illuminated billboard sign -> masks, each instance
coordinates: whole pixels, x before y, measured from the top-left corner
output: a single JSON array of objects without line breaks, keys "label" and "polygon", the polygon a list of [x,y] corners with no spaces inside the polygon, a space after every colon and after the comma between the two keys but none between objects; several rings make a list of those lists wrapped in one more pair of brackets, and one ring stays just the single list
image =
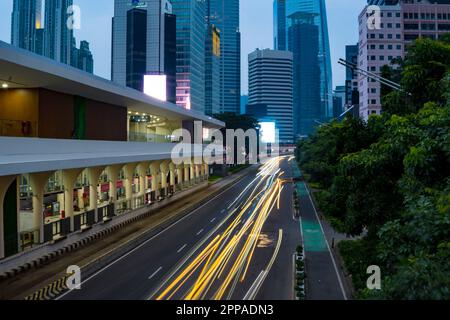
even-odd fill
[{"label": "illuminated billboard sign", "polygon": [[276,143],[276,127],[275,122],[261,122],[259,123],[261,135],[261,141],[264,143]]},{"label": "illuminated billboard sign", "polygon": [[144,93],[159,100],[163,101],[167,101],[167,76],[165,75],[144,75]]}]

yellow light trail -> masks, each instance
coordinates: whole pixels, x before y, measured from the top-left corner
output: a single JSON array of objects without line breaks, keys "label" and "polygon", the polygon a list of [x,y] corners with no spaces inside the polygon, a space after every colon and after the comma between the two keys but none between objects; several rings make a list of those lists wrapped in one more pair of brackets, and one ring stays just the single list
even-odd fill
[{"label": "yellow light trail", "polygon": [[[193,284],[181,295],[187,300],[196,299],[202,299],[208,296],[216,283],[217,289],[212,297],[217,300],[222,299],[227,291],[230,298],[238,282],[243,282],[246,276],[259,241],[263,227],[274,207],[280,208],[280,201],[283,185],[279,178],[285,174],[279,168],[281,158],[273,158],[263,165],[255,178],[236,199],[232,205],[242,201],[240,208],[235,217],[228,225],[223,233],[218,235],[198,254],[196,258],[179,273],[158,296],[158,300],[172,298],[187,285],[188,280],[194,280]],[[245,200],[245,194],[251,189],[250,195]],[[221,280],[223,275],[225,279]]]}]

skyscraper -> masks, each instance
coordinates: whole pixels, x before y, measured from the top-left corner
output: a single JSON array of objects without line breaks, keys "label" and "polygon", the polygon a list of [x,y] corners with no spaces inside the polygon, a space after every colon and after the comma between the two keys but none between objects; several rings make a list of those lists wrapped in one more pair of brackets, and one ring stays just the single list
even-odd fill
[{"label": "skyscraper", "polygon": [[74,40],[74,44],[72,48],[72,58],[71,56],[72,61],[71,65],[74,67],[87,72],[92,73],[93,73],[93,57],[89,47],[89,43],[86,41],[82,41],[80,42],[80,46],[79,50],[76,46],[75,39]]},{"label": "skyscraper", "polygon": [[38,40],[37,30],[41,28],[41,14],[42,0],[14,0],[13,5],[11,28],[11,44],[18,47],[34,52],[37,52],[37,38]]},{"label": "skyscraper", "polygon": [[206,43],[205,70],[205,114],[212,115],[220,113],[221,81],[220,77],[221,67],[221,42],[219,30],[212,24],[208,22],[208,33]]},{"label": "skyscraper", "polygon": [[166,81],[167,100],[175,103],[175,87],[176,31],[176,18],[172,13],[172,4],[167,0],[150,0],[146,1],[128,0],[114,0],[114,13],[112,31],[112,81],[140,90],[144,90],[144,76],[155,76],[156,81]]},{"label": "skyscraper", "polygon": [[[321,72],[319,56],[319,27],[314,23],[315,15],[308,13],[297,12],[289,17],[293,21],[288,29],[288,48],[293,54],[294,68],[293,75],[294,93],[293,91],[294,119],[294,130],[296,138],[307,136],[314,132],[315,128],[324,118],[323,108],[323,104],[321,100]],[[328,99],[332,100],[332,95]]]},{"label": "skyscraper", "polygon": [[73,41],[73,29],[68,27],[67,23],[70,17],[69,18],[68,8],[73,5],[73,0],[45,0],[45,20],[44,43],[44,55],[59,62],[66,64],[71,64],[71,56]]},{"label": "skyscraper", "polygon": [[[298,42],[299,32],[308,32],[310,29],[315,37],[316,32],[312,26],[317,26],[317,34],[318,46],[317,59],[319,79],[319,102],[320,106],[314,105],[306,106],[311,112],[315,107],[320,109],[314,111],[314,117],[320,119],[320,121],[325,121],[333,116],[332,81],[332,74],[326,10],[325,0],[275,0],[274,7],[274,17],[275,47],[281,49],[291,50],[295,47],[299,50],[306,50],[312,52],[307,43]],[[311,100],[311,97],[307,98],[296,97],[294,91],[294,109],[297,108],[295,101],[304,100]],[[294,52],[294,70],[299,69],[301,65],[296,59],[296,55]],[[295,27],[294,24],[309,24],[311,26],[299,27]],[[298,36],[290,38],[289,33],[292,32],[297,33]],[[298,80],[303,82],[310,81],[306,77]],[[305,39],[312,40],[311,35],[306,35]],[[303,117],[301,113],[296,112],[297,116]],[[305,73],[297,72],[297,77]],[[309,64],[312,62],[304,61],[302,62]],[[282,35],[285,30],[286,38]],[[290,43],[292,38],[295,44]],[[296,81],[294,72],[294,84]],[[296,132],[297,136],[302,133]],[[316,103],[316,97],[313,102]],[[297,123],[300,120],[296,119]],[[316,59],[314,57],[314,64]]]},{"label": "skyscraper", "polygon": [[[358,80],[358,74],[353,70],[348,68],[346,71],[346,80],[345,89],[346,93],[345,100],[345,104],[346,108],[354,107],[352,114],[359,117],[359,103]],[[358,64],[358,60],[359,48],[358,44],[354,45],[346,45],[346,61],[347,61],[356,65]]]},{"label": "skyscraper", "polygon": [[204,113],[205,109],[205,47],[207,31],[207,24],[206,20],[207,10],[207,4],[205,0],[172,0],[173,12],[177,17],[177,59],[176,63],[177,69],[177,105],[187,109],[192,109]]},{"label": "skyscraper", "polygon": [[220,112],[240,113],[241,80],[240,76],[241,72],[241,48],[240,39],[241,41],[240,27],[239,0],[205,0],[210,2],[210,21],[220,30],[221,38],[221,95]]},{"label": "skyscraper", "polygon": [[[359,15],[359,47],[358,66],[363,69],[379,75],[384,65],[397,66],[394,59],[403,58],[407,50],[407,46],[417,38],[426,38],[437,39],[450,31],[449,21],[450,13],[450,0],[410,0],[406,1],[392,0],[369,0],[367,5]],[[382,114],[381,84],[359,74],[358,80],[359,100],[359,116],[366,121],[371,114]],[[374,12],[369,5],[377,5],[380,11],[379,27],[372,24]]]},{"label": "skyscraper", "polygon": [[274,16],[274,50],[287,50],[287,37],[286,4],[286,0],[274,0],[273,6]]},{"label": "skyscraper", "polygon": [[257,50],[249,54],[249,98],[247,108],[247,113],[255,117],[261,122],[275,122],[275,125],[279,132],[278,141],[283,144],[292,144],[294,139],[293,122],[293,54],[287,51],[266,50]]}]

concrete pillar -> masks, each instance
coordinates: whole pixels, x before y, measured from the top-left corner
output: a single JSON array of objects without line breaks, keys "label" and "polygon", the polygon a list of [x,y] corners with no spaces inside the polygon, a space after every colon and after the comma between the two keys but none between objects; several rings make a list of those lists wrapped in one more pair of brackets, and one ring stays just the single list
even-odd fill
[{"label": "concrete pillar", "polygon": [[108,176],[110,180],[110,188],[109,192],[110,194],[110,198],[112,198],[112,202],[110,199],[110,202],[114,204],[114,214],[116,214],[117,206],[117,184],[119,171],[121,170],[122,166],[123,165],[111,165],[106,168]]},{"label": "concrete pillar", "polygon": [[190,166],[189,164],[185,164],[184,167],[184,181],[187,185],[190,181],[190,175],[189,177],[190,171]]},{"label": "concrete pillar", "polygon": [[102,167],[91,167],[93,168],[88,168],[88,179],[90,187],[89,188],[89,211],[94,210],[95,210],[95,221],[98,222],[97,210],[98,208],[98,183],[100,176],[104,170],[106,168]]},{"label": "concrete pillar", "polygon": [[[5,252],[4,231],[4,200],[6,193],[10,186],[17,177],[18,176],[1,176],[0,179],[0,259],[4,258],[5,256]],[[17,207],[17,212],[18,218],[19,220],[19,207]]]},{"label": "concrete pillar", "polygon": [[159,186],[160,166],[161,161],[152,161],[150,165],[150,169],[152,177],[152,184],[151,188],[155,193],[155,198],[158,199],[159,195]]},{"label": "concrete pillar", "polygon": [[184,170],[182,166],[180,166],[182,165],[178,166],[176,170],[177,170],[178,182],[178,184],[182,184],[184,182],[184,178],[183,176]]},{"label": "concrete pillar", "polygon": [[147,188],[148,190],[147,181],[147,169],[149,168],[150,164],[150,162],[142,162],[138,164],[137,169],[139,176],[139,191],[138,196],[143,197],[144,197],[146,190]]},{"label": "concrete pillar", "polygon": [[194,164],[190,164],[189,169],[190,167],[190,172],[191,184],[195,184],[195,166]]},{"label": "concrete pillar", "polygon": [[42,243],[44,242],[44,224],[43,211],[44,189],[46,184],[49,178],[54,172],[44,172],[42,173],[33,173],[29,175],[30,179],[29,183],[31,187],[33,195],[32,203],[33,205],[33,214],[34,218],[33,229],[39,230],[39,242]]},{"label": "concrete pillar", "polygon": [[75,183],[79,175],[84,169],[71,169],[69,170],[62,170],[62,181],[64,189],[64,205],[65,217],[70,219],[70,231],[73,232],[74,230],[74,223],[73,214],[74,216],[73,207],[73,203],[74,197],[73,199],[74,187]]},{"label": "concrete pillar", "polygon": [[175,191],[175,180],[177,172],[175,171],[177,170],[174,164],[172,163],[169,164],[170,176],[170,186],[174,187],[173,188],[174,193]]},{"label": "concrete pillar", "polygon": [[131,201],[133,196],[132,189],[132,185],[134,177],[134,172],[136,168],[137,164],[138,163],[132,163],[124,166],[125,179],[124,183],[126,195],[126,199],[127,201]]}]

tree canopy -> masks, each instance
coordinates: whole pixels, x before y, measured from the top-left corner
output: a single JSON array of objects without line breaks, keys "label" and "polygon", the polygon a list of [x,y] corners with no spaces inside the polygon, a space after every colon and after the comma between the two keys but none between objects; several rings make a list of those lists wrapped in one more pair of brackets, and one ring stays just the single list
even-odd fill
[{"label": "tree canopy", "polygon": [[[383,115],[372,115],[367,122],[349,116],[341,122],[335,121],[320,127],[315,134],[298,144],[298,160],[309,181],[318,185],[321,191],[316,194],[320,207],[337,230],[355,236],[363,236],[360,240],[343,243],[340,247],[360,297],[365,298],[400,299],[450,299],[450,102],[450,37],[446,37],[441,41],[419,39],[410,47],[404,60],[397,61],[397,66],[384,67],[382,71],[384,76],[400,82],[405,92],[394,91],[383,87]],[[383,283],[381,292],[365,290],[366,267],[376,264],[382,268]]]}]

